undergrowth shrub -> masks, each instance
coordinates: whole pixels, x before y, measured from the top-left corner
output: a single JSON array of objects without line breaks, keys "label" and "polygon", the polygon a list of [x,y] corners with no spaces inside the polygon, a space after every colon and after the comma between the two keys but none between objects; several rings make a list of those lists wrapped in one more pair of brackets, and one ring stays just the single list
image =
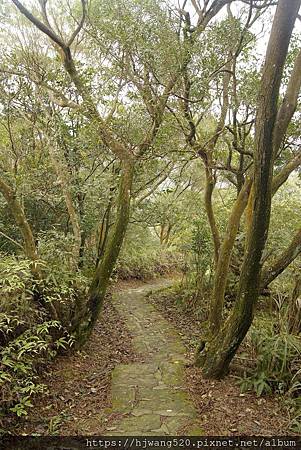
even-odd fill
[{"label": "undergrowth shrub", "polygon": [[[0,388],[1,392],[0,407],[0,419],[7,419],[9,415],[24,416],[32,405],[32,398],[37,395],[45,394],[46,390],[44,385],[39,382],[39,375],[43,367],[61,350],[67,350],[73,343],[73,337],[68,333],[70,319],[77,287],[82,281],[80,275],[72,276],[66,267],[62,266],[59,260],[53,270],[45,263],[41,263],[45,276],[44,280],[37,283],[33,278],[30,268],[30,262],[24,258],[8,255],[1,255],[0,268],[0,288],[1,292],[0,303]],[[34,293],[38,288],[43,290],[43,301],[52,302],[56,307],[60,304],[59,317],[63,317],[64,311],[69,312],[62,321],[50,320],[47,311],[35,298]]]},{"label": "undergrowth shrub", "polygon": [[181,249],[184,255],[185,261],[185,265],[183,265],[183,278],[181,282],[178,286],[176,295],[183,307],[193,310],[198,317],[205,319],[208,312],[210,294],[212,286],[213,264],[212,255],[213,247],[209,227],[204,217],[200,216],[193,224],[190,240],[184,243]]},{"label": "undergrowth shrub", "polygon": [[255,363],[248,374],[239,380],[242,391],[250,390],[254,390],[258,396],[266,394],[275,393],[281,395],[289,409],[291,417],[291,430],[301,432],[301,404],[300,400],[301,392],[301,336],[292,334],[289,331],[287,316],[287,308],[282,303],[280,306],[281,310],[272,317],[264,313],[255,319],[246,339],[247,356],[251,358]]},{"label": "undergrowth shrub", "polygon": [[301,369],[299,369],[292,378],[290,387],[287,393],[286,399],[286,403],[290,416],[290,429],[295,432],[301,434]]},{"label": "undergrowth shrub", "polygon": [[34,281],[30,269],[30,263],[27,259],[22,259],[7,255],[1,255],[0,268],[0,290],[1,294],[0,301],[0,347],[6,344],[12,339],[20,334],[29,327],[40,321],[43,315],[43,311],[38,310],[33,300]]},{"label": "undergrowth shrub", "polygon": [[297,373],[299,368],[301,357],[301,342],[300,337],[291,334],[285,329],[278,331],[273,322],[267,319],[261,319],[261,321],[256,320],[250,331],[249,336],[247,341],[256,360],[256,367],[252,376],[245,378],[242,383],[242,388],[253,388],[259,396],[264,393],[276,392],[282,394],[288,391],[291,387],[292,379]]},{"label": "undergrowth shrub", "polygon": [[180,255],[176,255],[170,251],[157,249],[152,252],[131,254],[125,254],[121,255],[116,266],[114,274],[119,279],[128,279],[133,278],[143,280],[157,276],[163,275],[180,269],[181,265],[181,260]]},{"label": "undergrowth shrub", "polygon": [[55,230],[48,231],[39,234],[39,253],[45,262],[43,269],[43,279],[39,284],[40,291],[43,293],[43,299],[45,303],[49,302],[53,304],[63,325],[68,328],[72,327],[72,322],[75,311],[81,301],[84,300],[88,287],[89,282],[87,276],[81,271],[75,271],[73,265],[71,248],[73,243],[71,235],[66,235]]},{"label": "undergrowth shrub", "polygon": [[148,228],[132,225],[127,232],[125,241],[117,263],[115,269],[113,276],[120,279],[128,279],[133,278],[142,280],[170,273],[170,272],[180,270],[183,264],[183,259],[181,253],[170,247],[161,246],[157,238]]},{"label": "undergrowth shrub", "polygon": [[207,318],[208,312],[209,303],[205,300],[205,291],[202,293],[195,288],[197,281],[192,279],[193,275],[190,275],[189,281],[187,281],[187,276],[183,277],[180,282],[174,285],[170,290],[166,290],[166,295],[173,298],[176,305],[179,308],[184,312],[190,313],[194,316],[196,320],[201,320],[202,322]]},{"label": "undergrowth shrub", "polygon": [[12,412],[18,416],[27,415],[28,408],[32,407],[31,399],[35,394],[45,393],[46,389],[45,385],[40,383],[38,375],[45,364],[56,355],[60,348],[66,349],[72,345],[73,341],[72,337],[66,332],[58,321],[48,321],[37,325],[27,330],[11,342],[0,351],[1,362],[0,363],[0,385],[2,392],[1,405],[2,415]]}]

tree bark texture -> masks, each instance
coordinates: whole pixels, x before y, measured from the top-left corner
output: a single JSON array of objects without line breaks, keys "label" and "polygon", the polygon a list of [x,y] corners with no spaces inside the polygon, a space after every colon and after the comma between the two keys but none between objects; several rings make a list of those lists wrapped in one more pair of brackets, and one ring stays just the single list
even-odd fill
[{"label": "tree bark texture", "polygon": [[248,331],[253,319],[255,305],[258,297],[260,282],[261,260],[268,232],[271,207],[274,152],[274,133],[277,114],[277,106],[283,70],[294,25],[300,6],[301,0],[291,0],[288,4],[287,0],[280,0],[277,7],[268,46],[259,95],[255,128],[254,171],[254,200],[252,214],[252,222],[247,246],[241,272],[237,298],[233,309],[228,319],[220,331],[208,345],[206,349],[205,359],[201,358],[199,362],[204,363],[203,372],[205,377],[214,378],[221,378],[227,373],[229,365],[238,348]]},{"label": "tree bark texture", "polygon": [[240,222],[241,217],[248,201],[249,192],[252,184],[252,179],[247,181],[240,192],[232,210],[227,226],[226,232],[221,245],[216,266],[215,269],[213,293],[210,305],[209,318],[210,330],[213,335],[217,334],[220,329],[222,321],[222,316],[225,293],[231,257]]},{"label": "tree bark texture", "polygon": [[26,217],[25,213],[21,204],[17,198],[16,194],[12,188],[2,179],[0,179],[0,191],[4,197],[11,213],[22,235],[23,240],[24,244],[24,251],[27,258],[33,262],[33,271],[37,270],[35,261],[38,259],[38,253],[36,247],[35,241],[31,227]]},{"label": "tree bark texture", "polygon": [[260,290],[267,288],[269,284],[281,274],[297,257],[301,252],[301,228],[294,236],[290,244],[275,260],[272,264],[268,266],[264,266],[261,275]]},{"label": "tree bark texture", "polygon": [[122,170],[117,201],[117,209],[115,222],[111,229],[103,255],[98,264],[95,271],[88,295],[88,301],[84,308],[84,313],[77,318],[75,326],[79,344],[83,344],[89,337],[93,329],[104,301],[105,296],[112,272],[116,263],[123,242],[129,219],[130,209],[131,192],[133,177],[133,161],[128,161],[122,163]]}]

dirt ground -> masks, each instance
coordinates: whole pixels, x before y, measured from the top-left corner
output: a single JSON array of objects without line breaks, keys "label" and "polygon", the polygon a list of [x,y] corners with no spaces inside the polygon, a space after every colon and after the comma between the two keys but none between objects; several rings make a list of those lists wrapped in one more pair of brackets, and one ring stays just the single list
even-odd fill
[{"label": "dirt ground", "polygon": [[[257,435],[263,435],[267,436],[292,434],[288,429],[289,418],[286,410],[278,398],[274,396],[258,397],[253,392],[241,393],[238,381],[238,375],[233,369],[223,381],[210,381],[203,378],[201,370],[190,365],[186,370],[186,377],[189,391],[194,403],[200,414],[200,423],[205,435],[214,436]],[[202,323],[196,319],[192,311],[183,309],[174,298],[167,295],[148,296],[150,300],[167,320],[171,321],[181,335],[186,345],[188,358],[192,362],[197,339],[201,334]]]},{"label": "dirt ground", "polygon": [[[69,356],[61,356],[56,358],[42,377],[41,382],[47,385],[50,394],[34,403],[34,407],[26,418],[19,419],[18,424],[12,424],[11,431],[17,434],[62,435],[82,435],[101,434],[105,426],[113,417],[106,415],[106,410],[110,405],[110,377],[112,369],[119,364],[139,361],[139,357],[133,350],[131,344],[131,337],[122,320],[108,298],[100,318],[89,341],[81,351]],[[130,283],[124,283],[124,286],[130,286]],[[119,289],[118,284],[114,289]]]}]

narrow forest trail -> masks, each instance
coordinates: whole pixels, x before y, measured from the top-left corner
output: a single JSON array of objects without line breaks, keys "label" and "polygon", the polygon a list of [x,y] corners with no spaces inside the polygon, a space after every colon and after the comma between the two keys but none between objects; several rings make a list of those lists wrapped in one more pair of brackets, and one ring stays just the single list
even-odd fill
[{"label": "narrow forest trail", "polygon": [[285,435],[287,428],[287,418],[276,398],[259,398],[252,392],[242,394],[235,378],[229,376],[219,382],[203,379],[200,370],[194,367],[185,368],[185,354],[190,354],[188,343],[196,332],[193,326],[193,318],[172,307],[173,302],[163,297],[163,303],[154,303],[155,294],[147,298],[147,294],[172,285],[176,279],[161,279],[146,283],[135,281],[121,282],[113,287],[89,341],[81,351],[59,356],[50,364],[41,379],[50,394],[38,398],[28,415],[17,422],[13,430],[16,435],[24,434],[76,436],[109,435],[234,435],[276,435],[281,431]]},{"label": "narrow forest trail", "polygon": [[184,378],[185,348],[176,330],[147,300],[144,296],[150,291],[170,285],[171,281],[166,280],[162,283],[148,284],[140,288],[135,288],[119,292],[113,296],[114,305],[123,318],[132,336],[134,349],[141,355],[143,362],[116,366],[112,373],[112,408],[111,412],[119,418],[115,424],[111,422],[106,431],[106,435],[176,435],[180,429],[184,428],[187,435],[191,433],[202,434],[201,430],[197,428],[195,422],[197,413],[185,389]]}]

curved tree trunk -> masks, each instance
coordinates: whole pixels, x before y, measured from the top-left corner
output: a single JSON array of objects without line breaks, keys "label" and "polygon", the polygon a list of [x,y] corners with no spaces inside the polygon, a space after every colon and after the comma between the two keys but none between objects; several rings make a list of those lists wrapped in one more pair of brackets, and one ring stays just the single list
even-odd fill
[{"label": "curved tree trunk", "polygon": [[130,160],[122,162],[122,170],[117,201],[117,210],[115,223],[111,230],[103,255],[97,266],[88,295],[89,296],[87,304],[85,305],[83,313],[78,313],[81,315],[76,318],[75,331],[79,345],[82,345],[89,337],[93,329],[103,304],[110,278],[118,257],[123,242],[129,219],[130,210],[131,190],[133,178],[133,161]]},{"label": "curved tree trunk", "polygon": [[205,377],[220,378],[226,374],[230,363],[238,348],[245,336],[253,320],[254,308],[258,297],[260,281],[261,261],[263,251],[267,237],[269,225],[271,206],[274,151],[274,132],[277,114],[277,105],[282,74],[295,21],[301,4],[301,0],[291,0],[288,4],[287,0],[280,0],[278,4],[269,41],[258,102],[255,132],[254,171],[254,201],[252,215],[252,222],[246,251],[242,267],[237,298],[233,310],[224,326],[217,335],[209,344],[205,351],[204,359],[200,358],[200,362],[204,361],[203,372]]},{"label": "curved tree trunk", "polygon": [[214,335],[218,333],[222,322],[222,315],[225,292],[229,269],[232,252],[239,226],[241,217],[244,211],[248,201],[248,197],[252,183],[252,180],[248,180],[244,185],[239,194],[231,213],[228,223],[226,232],[219,252],[218,261],[215,270],[213,294],[210,305],[209,320],[211,334]]},{"label": "curved tree trunk", "polygon": [[291,160],[287,162],[281,170],[276,174],[275,175],[273,179],[272,189],[273,195],[275,195],[277,191],[286,181],[292,172],[296,169],[301,165],[301,149],[299,149],[299,151]]},{"label": "curved tree trunk", "polygon": [[24,251],[26,256],[29,260],[33,261],[33,265],[32,268],[33,272],[37,273],[38,269],[37,265],[34,261],[38,260],[38,253],[36,247],[35,240],[32,231],[31,227],[28,222],[23,209],[12,188],[2,179],[0,179],[0,191],[3,195],[6,201],[10,211],[22,235],[23,240],[24,244]]},{"label": "curved tree trunk", "polygon": [[292,117],[295,113],[298,102],[299,95],[301,86],[301,50],[300,50],[295,60],[294,65],[281,106],[279,109],[277,116],[277,123],[275,128],[274,137],[274,152],[276,156],[281,146],[282,141]]},{"label": "curved tree trunk", "polygon": [[267,288],[269,284],[283,272],[288,266],[288,265],[292,263],[301,252],[301,228],[295,235],[292,240],[290,244],[273,263],[269,266],[264,266],[261,275],[260,290]]},{"label": "curved tree trunk", "polygon": [[[36,246],[35,241],[31,227],[27,219],[24,211],[12,188],[2,179],[0,179],[0,190],[6,201],[10,211],[23,237],[24,246],[23,246],[25,255],[31,262],[30,266],[34,279],[38,282],[44,277],[38,263],[38,252]],[[53,319],[57,320],[58,318],[57,312],[52,303],[43,301],[43,297],[40,291],[39,283],[38,283],[35,294],[36,299],[43,305]]]}]

